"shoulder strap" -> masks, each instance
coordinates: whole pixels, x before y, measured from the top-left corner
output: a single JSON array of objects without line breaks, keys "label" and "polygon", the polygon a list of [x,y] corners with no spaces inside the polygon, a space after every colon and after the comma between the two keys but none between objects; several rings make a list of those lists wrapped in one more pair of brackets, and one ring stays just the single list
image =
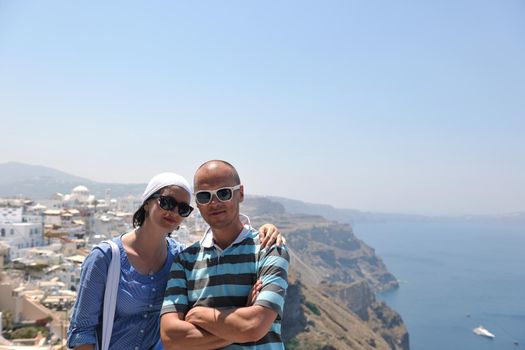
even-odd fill
[{"label": "shoulder strap", "polygon": [[111,338],[114,319],[117,295],[120,276],[120,251],[118,246],[113,240],[103,241],[109,244],[112,250],[112,258],[108,270],[104,296],[102,331],[102,339],[101,350],[108,350]]}]

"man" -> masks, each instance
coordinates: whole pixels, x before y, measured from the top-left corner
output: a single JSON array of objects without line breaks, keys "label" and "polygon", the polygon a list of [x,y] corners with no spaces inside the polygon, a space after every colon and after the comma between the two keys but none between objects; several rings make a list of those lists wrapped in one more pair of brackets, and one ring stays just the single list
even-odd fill
[{"label": "man", "polygon": [[224,347],[228,349],[284,349],[280,334],[280,325],[287,286],[287,276],[289,257],[286,249],[275,246],[261,250],[258,243],[258,232],[248,225],[243,225],[239,215],[239,207],[244,197],[244,189],[235,168],[227,162],[215,160],[206,162],[198,168],[194,178],[195,200],[202,216],[210,227],[201,240],[189,247],[176,258],[172,267],[161,312],[161,336],[165,349],[214,349]]}]

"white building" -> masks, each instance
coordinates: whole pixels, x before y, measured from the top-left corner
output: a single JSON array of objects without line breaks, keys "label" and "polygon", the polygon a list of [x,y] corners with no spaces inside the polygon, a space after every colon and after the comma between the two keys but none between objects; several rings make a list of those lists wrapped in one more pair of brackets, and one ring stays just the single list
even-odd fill
[{"label": "white building", "polygon": [[10,223],[18,222],[22,222],[23,212],[23,207],[1,206],[0,209],[0,222],[12,222]]},{"label": "white building", "polygon": [[47,225],[51,225],[62,226],[62,220],[61,213],[62,215],[62,210],[56,209],[49,209],[45,211],[44,212],[44,223]]},{"label": "white building", "polygon": [[46,206],[41,204],[42,203],[38,203],[35,205],[26,207],[21,221],[24,222],[37,223],[41,223],[42,225],[44,218],[44,213],[47,209],[47,207]]},{"label": "white building", "polygon": [[95,196],[94,195],[90,195],[88,188],[84,186],[80,185],[74,188],[70,194],[63,197],[65,203],[66,202],[77,204],[82,204],[86,205],[93,202],[95,200]]},{"label": "white building", "polygon": [[53,194],[50,199],[48,199],[40,200],[40,204],[50,209],[60,209],[63,207],[64,195],[60,193],[56,192],[58,193]]},{"label": "white building", "polygon": [[[128,196],[126,197],[122,197],[118,199],[116,205],[119,211],[128,212],[134,213],[141,205],[142,204],[141,199],[140,197],[132,196]],[[115,199],[111,199],[110,207],[115,205],[114,200]]]},{"label": "white building", "polygon": [[43,246],[45,243],[43,238],[42,225],[37,223],[23,223],[20,222],[16,223],[0,223],[0,241],[5,242],[10,248],[10,259],[14,259],[20,257],[21,253],[20,250],[27,248],[34,247]]},{"label": "white building", "polygon": [[[55,265],[60,264],[62,258],[62,254],[54,251],[50,249],[36,248],[31,248],[20,251],[25,255],[19,261],[25,264],[29,265],[33,264],[51,266]],[[48,248],[48,246],[43,248]]]},{"label": "white building", "polygon": [[[47,277],[51,279],[56,278],[64,284],[64,289],[71,290],[76,290],[78,286],[80,280],[81,264],[73,261],[68,256],[65,261],[57,265],[52,266],[46,270]],[[79,258],[77,256],[72,258]]]}]

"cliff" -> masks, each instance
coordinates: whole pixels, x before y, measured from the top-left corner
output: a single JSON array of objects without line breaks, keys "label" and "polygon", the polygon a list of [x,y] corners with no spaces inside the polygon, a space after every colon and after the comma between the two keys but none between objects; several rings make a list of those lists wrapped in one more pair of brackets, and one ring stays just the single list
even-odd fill
[{"label": "cliff", "polygon": [[282,324],[283,334],[287,349],[324,350],[349,349],[359,350],[363,349],[409,350],[409,340],[408,333],[400,316],[383,302],[376,299],[375,293],[398,287],[397,281],[371,247],[354,236],[351,226],[327,220],[318,216],[295,214],[287,214],[283,206],[266,198],[250,198],[243,204],[242,211],[251,217],[254,226],[267,222],[274,222],[286,236],[290,253],[290,266],[289,285]]}]

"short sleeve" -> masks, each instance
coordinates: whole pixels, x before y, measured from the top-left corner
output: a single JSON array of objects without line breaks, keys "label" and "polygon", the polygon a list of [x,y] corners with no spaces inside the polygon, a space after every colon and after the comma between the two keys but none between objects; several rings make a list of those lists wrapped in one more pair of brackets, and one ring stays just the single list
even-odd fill
[{"label": "short sleeve", "polygon": [[258,257],[258,272],[257,270],[258,279],[262,281],[262,288],[254,304],[263,306],[276,311],[281,318],[283,310],[286,292],[288,285],[288,277],[289,255],[286,247],[278,247],[274,245],[270,248],[261,250]]},{"label": "short sleeve", "polygon": [[185,313],[189,310],[189,305],[187,291],[187,279],[184,267],[181,262],[184,254],[179,254],[175,259],[170,270],[170,275],[167,283],[165,295],[161,310],[161,315],[172,312],[178,312]]}]

